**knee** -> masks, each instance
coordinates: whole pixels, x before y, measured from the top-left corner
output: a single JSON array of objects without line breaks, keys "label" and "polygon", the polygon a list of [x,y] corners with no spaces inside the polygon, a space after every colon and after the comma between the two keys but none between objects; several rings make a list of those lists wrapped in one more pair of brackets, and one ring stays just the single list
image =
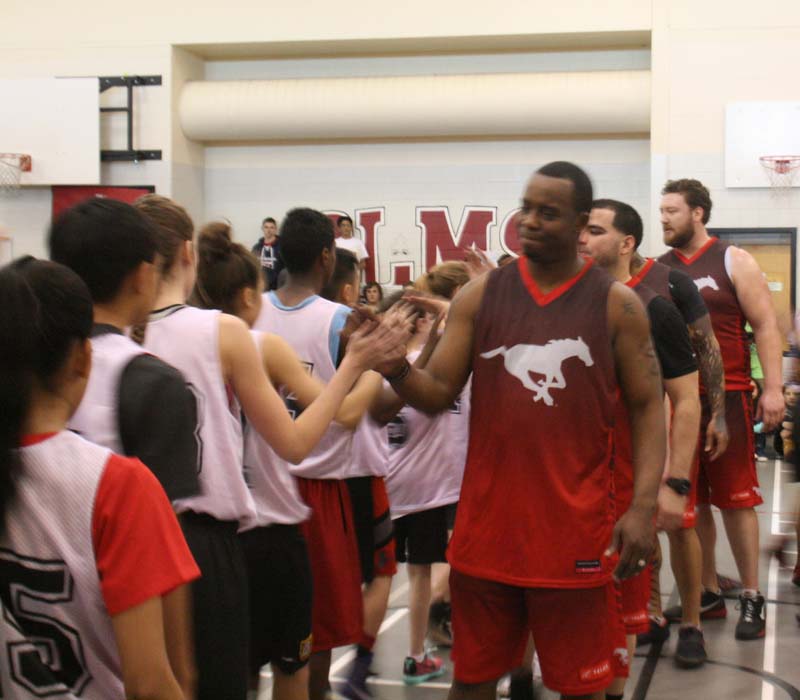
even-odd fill
[{"label": "knee", "polygon": [[283,658],[272,661],[271,666],[276,677],[293,680],[307,678],[308,674],[308,660],[291,659]]}]

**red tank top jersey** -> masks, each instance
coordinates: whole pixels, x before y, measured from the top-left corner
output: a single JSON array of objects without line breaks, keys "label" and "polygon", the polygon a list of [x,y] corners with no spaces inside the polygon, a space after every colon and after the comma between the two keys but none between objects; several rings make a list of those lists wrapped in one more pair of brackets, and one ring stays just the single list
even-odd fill
[{"label": "red tank top jersey", "polygon": [[692,277],[708,308],[714,332],[719,344],[723,360],[726,391],[750,391],[750,354],[744,328],[746,321],[725,264],[726,253],[730,245],[712,237],[705,245],[689,259],[677,250],[672,250],[660,257],[659,261],[673,268],[681,270]]},{"label": "red tank top jersey", "polygon": [[610,464],[617,386],[611,344],[607,328],[607,300],[612,279],[587,261],[579,274],[548,294],[541,294],[522,257],[518,265],[510,265],[490,273],[475,324],[469,448],[455,532],[449,548],[449,560],[454,568],[470,576],[526,587],[591,588],[609,580],[613,562],[603,558],[614,527]]},{"label": "red tank top jersey", "polygon": [[627,286],[635,289],[642,284],[654,291],[658,295],[668,300],[672,301],[672,296],[670,292],[669,277],[670,267],[649,257],[635,277],[628,281]]}]

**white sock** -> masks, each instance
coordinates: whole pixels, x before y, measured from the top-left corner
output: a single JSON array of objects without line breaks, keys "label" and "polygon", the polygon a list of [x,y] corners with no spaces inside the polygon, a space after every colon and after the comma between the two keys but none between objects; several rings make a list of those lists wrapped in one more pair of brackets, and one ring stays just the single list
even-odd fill
[{"label": "white sock", "polygon": [[425,656],[424,652],[423,654],[419,655],[415,655],[411,654],[410,655],[416,662],[420,663],[424,660]]},{"label": "white sock", "polygon": [[761,594],[757,589],[743,589],[742,596],[746,598],[755,598]]}]

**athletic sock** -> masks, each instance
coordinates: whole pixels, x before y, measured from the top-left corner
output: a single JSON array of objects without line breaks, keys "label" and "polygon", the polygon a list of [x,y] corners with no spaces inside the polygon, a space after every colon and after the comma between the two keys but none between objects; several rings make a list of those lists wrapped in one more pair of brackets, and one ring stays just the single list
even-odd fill
[{"label": "athletic sock", "polygon": [[422,655],[416,655],[410,654],[408,655],[416,661],[416,662],[421,663],[425,658],[425,654],[424,651]]},{"label": "athletic sock", "polygon": [[743,589],[742,594],[743,597],[753,599],[759,596],[760,592],[756,589]]},{"label": "athletic sock", "polygon": [[376,641],[375,637],[367,634],[366,632],[362,632],[361,638],[358,644],[357,653],[359,657],[371,654]]}]

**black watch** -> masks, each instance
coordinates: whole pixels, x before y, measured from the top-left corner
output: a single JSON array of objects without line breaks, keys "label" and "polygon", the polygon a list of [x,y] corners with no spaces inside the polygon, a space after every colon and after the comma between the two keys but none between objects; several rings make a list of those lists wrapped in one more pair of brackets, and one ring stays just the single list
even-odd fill
[{"label": "black watch", "polygon": [[679,495],[683,496],[688,495],[691,489],[691,481],[687,479],[671,477],[665,480],[666,485]]}]

